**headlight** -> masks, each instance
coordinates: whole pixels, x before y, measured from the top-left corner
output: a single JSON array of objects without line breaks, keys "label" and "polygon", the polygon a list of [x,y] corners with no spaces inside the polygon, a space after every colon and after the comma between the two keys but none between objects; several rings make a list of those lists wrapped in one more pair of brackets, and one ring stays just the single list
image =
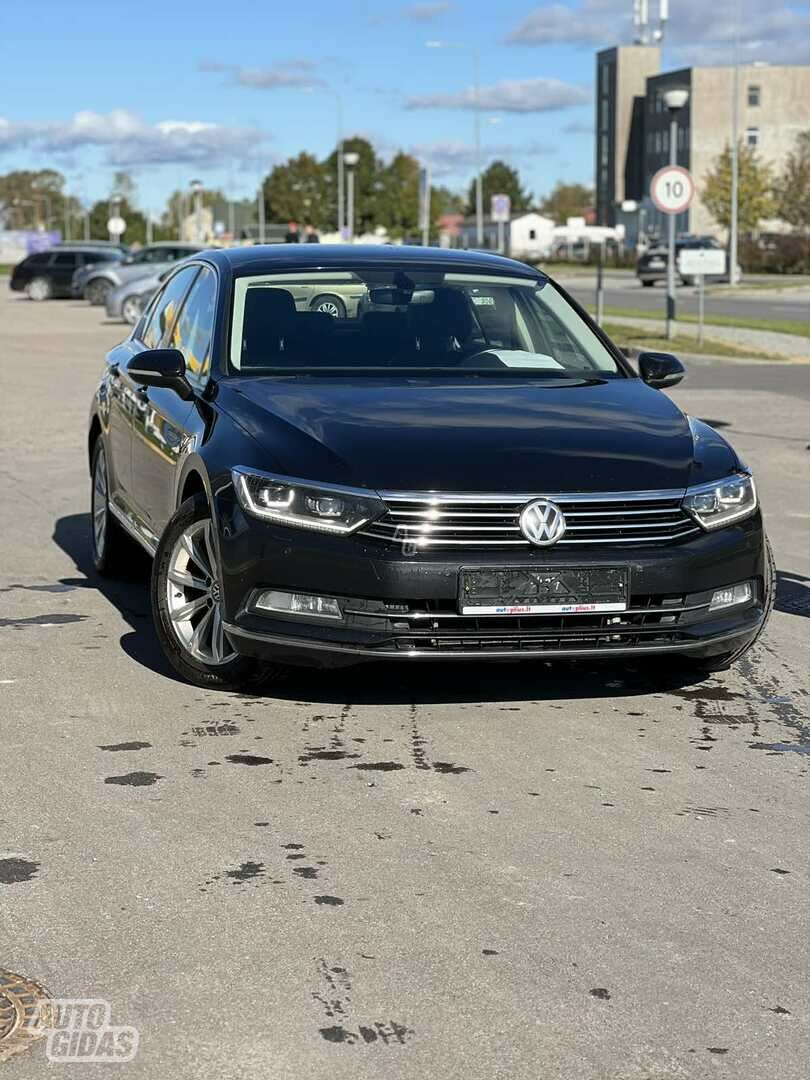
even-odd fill
[{"label": "headlight", "polygon": [[747,517],[757,509],[757,494],[752,476],[745,474],[739,474],[711,483],[689,488],[683,501],[683,506],[697,521],[704,529],[711,530]]},{"label": "headlight", "polygon": [[386,506],[375,493],[329,485],[321,485],[286,477],[279,477],[236,467],[231,472],[239,503],[245,511],[265,520],[278,522],[285,525],[341,534],[350,534],[385,512]]}]

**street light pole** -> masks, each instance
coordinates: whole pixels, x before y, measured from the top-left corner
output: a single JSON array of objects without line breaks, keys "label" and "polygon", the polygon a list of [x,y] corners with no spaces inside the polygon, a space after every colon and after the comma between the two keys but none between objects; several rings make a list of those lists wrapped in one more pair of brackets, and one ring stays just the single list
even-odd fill
[{"label": "street light pole", "polygon": [[347,170],[346,178],[347,188],[347,238],[350,243],[354,243],[355,205],[354,207],[355,176],[354,170],[359,161],[359,154],[356,152],[348,152],[343,155],[343,160]]},{"label": "street light pole", "polygon": [[202,205],[203,183],[199,180],[192,180],[190,186],[194,196],[195,241],[201,245],[204,240],[203,234],[202,213]]},{"label": "street light pole", "polygon": [[258,196],[258,235],[259,242],[263,244],[265,241],[265,212],[264,191],[263,176],[260,175],[260,180]]},{"label": "street light pole", "polygon": [[471,47],[464,44],[432,40],[425,43],[427,48],[447,48],[468,49],[472,52],[473,60],[473,109],[474,115],[475,199],[476,243],[479,248],[483,247],[484,239],[482,170],[480,100],[480,55],[477,47]]},{"label": "street light pole", "polygon": [[734,47],[734,60],[732,84],[732,125],[730,210],[729,233],[729,281],[732,286],[737,286],[739,193],[739,80],[740,11],[740,2],[737,0],[736,9]]},{"label": "street light pole", "polygon": [[484,237],[481,144],[480,90],[479,61],[479,52],[476,47],[473,51],[474,73],[475,161],[476,174],[475,183],[476,229],[476,241],[479,248],[483,247]]},{"label": "street light pole", "polygon": [[[666,310],[666,335],[668,339],[674,338],[676,329],[676,295],[675,258],[676,214],[669,213],[668,219],[667,301]],[[664,101],[670,117],[669,136],[669,165],[677,166],[678,113],[687,103],[689,96],[688,91],[683,89],[674,89],[664,92]]]}]

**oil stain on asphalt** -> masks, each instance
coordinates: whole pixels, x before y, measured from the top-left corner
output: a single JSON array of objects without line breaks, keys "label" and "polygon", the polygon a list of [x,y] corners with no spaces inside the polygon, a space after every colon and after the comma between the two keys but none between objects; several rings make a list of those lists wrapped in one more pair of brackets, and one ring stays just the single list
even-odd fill
[{"label": "oil stain on asphalt", "polygon": [[40,867],[40,863],[16,857],[0,858],[0,884],[8,885],[31,881],[36,875]]},{"label": "oil stain on asphalt", "polygon": [[104,783],[107,784],[138,787],[143,786],[151,786],[164,777],[153,772],[137,771],[119,776],[113,776],[105,778]]},{"label": "oil stain on asphalt", "polygon": [[149,748],[153,745],[144,741],[131,741],[115,744],[99,745],[99,749],[112,752],[125,751],[132,751]]}]

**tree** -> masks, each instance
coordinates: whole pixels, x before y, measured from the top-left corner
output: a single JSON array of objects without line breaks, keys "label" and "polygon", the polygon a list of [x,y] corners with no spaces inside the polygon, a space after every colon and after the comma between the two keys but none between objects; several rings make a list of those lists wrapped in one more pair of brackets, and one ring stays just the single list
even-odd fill
[{"label": "tree", "polygon": [[798,133],[795,148],[787,157],[782,172],[776,183],[777,210],[780,217],[800,232],[810,232],[810,130]]},{"label": "tree", "polygon": [[390,235],[396,239],[415,236],[419,226],[419,178],[420,166],[418,160],[401,151],[394,156],[389,165],[381,169],[376,185],[375,211],[374,216],[376,223],[385,225]]},{"label": "tree", "polygon": [[[121,199],[117,204],[117,213],[126,221],[126,232],[119,238],[124,244],[146,243],[146,217],[125,199]],[[111,201],[105,198],[94,203],[89,212],[89,231],[91,239],[108,239],[109,235],[107,227],[107,223],[111,215],[112,207]]]},{"label": "tree", "polygon": [[[771,167],[760,160],[755,150],[740,143],[738,153],[739,184],[738,189],[738,230],[743,234],[755,232],[762,220],[773,216],[776,211],[776,204],[773,195],[773,179]],[[729,145],[715,160],[713,169],[705,175],[702,200],[717,223],[728,230],[731,223],[731,149]]]},{"label": "tree", "polygon": [[[489,165],[482,176],[483,207],[485,216],[489,215],[491,197],[495,194],[505,194],[510,197],[512,213],[520,213],[529,209],[531,201],[530,195],[522,189],[518,172],[502,161],[496,160]],[[473,214],[476,209],[476,186],[473,180],[469,189],[467,204],[468,213]]]},{"label": "tree", "polygon": [[302,151],[298,156],[274,167],[270,174],[263,181],[266,219],[270,222],[280,223],[291,220],[314,223],[318,228],[323,228],[329,217],[329,192],[323,165],[311,154]]},{"label": "tree", "polygon": [[[382,176],[383,167],[369,142],[362,137],[354,136],[344,140],[344,153],[353,152],[359,155],[359,162],[354,168],[354,229],[355,235],[372,230],[375,224],[388,224],[378,216],[379,212],[380,196],[383,185]],[[334,152],[322,163],[332,195],[330,199],[331,215],[330,227],[337,228],[337,151]],[[345,193],[348,194],[348,176]]]},{"label": "tree", "polygon": [[556,225],[565,225],[569,217],[581,217],[593,206],[594,194],[592,189],[582,184],[558,182],[552,191],[542,202],[540,206],[541,212],[554,220]]},{"label": "tree", "polygon": [[437,185],[432,188],[431,197],[431,207],[434,220],[446,214],[465,214],[465,196],[452,190],[445,186]]},{"label": "tree", "polygon": [[136,185],[133,179],[129,173],[125,171],[118,171],[113,174],[112,191],[119,195],[131,205],[135,205],[136,195]]},{"label": "tree", "polygon": [[[166,207],[161,216],[161,222],[164,230],[171,232],[174,236],[178,235],[179,227],[183,219],[193,212],[194,205],[194,195],[189,189],[175,189],[168,198]],[[220,207],[227,199],[221,190],[205,188],[202,193],[202,203],[204,207],[209,208]]]}]

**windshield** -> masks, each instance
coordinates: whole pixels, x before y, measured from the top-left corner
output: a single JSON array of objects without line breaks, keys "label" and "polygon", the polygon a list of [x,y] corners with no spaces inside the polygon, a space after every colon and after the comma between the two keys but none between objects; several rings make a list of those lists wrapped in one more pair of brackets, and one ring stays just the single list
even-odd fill
[{"label": "windshield", "polygon": [[230,356],[232,370],[246,374],[307,374],[316,373],[371,375],[395,371],[407,374],[534,374],[556,378],[624,377],[613,355],[555,287],[546,281],[453,272],[389,269],[352,269],[246,276],[235,281]]}]

